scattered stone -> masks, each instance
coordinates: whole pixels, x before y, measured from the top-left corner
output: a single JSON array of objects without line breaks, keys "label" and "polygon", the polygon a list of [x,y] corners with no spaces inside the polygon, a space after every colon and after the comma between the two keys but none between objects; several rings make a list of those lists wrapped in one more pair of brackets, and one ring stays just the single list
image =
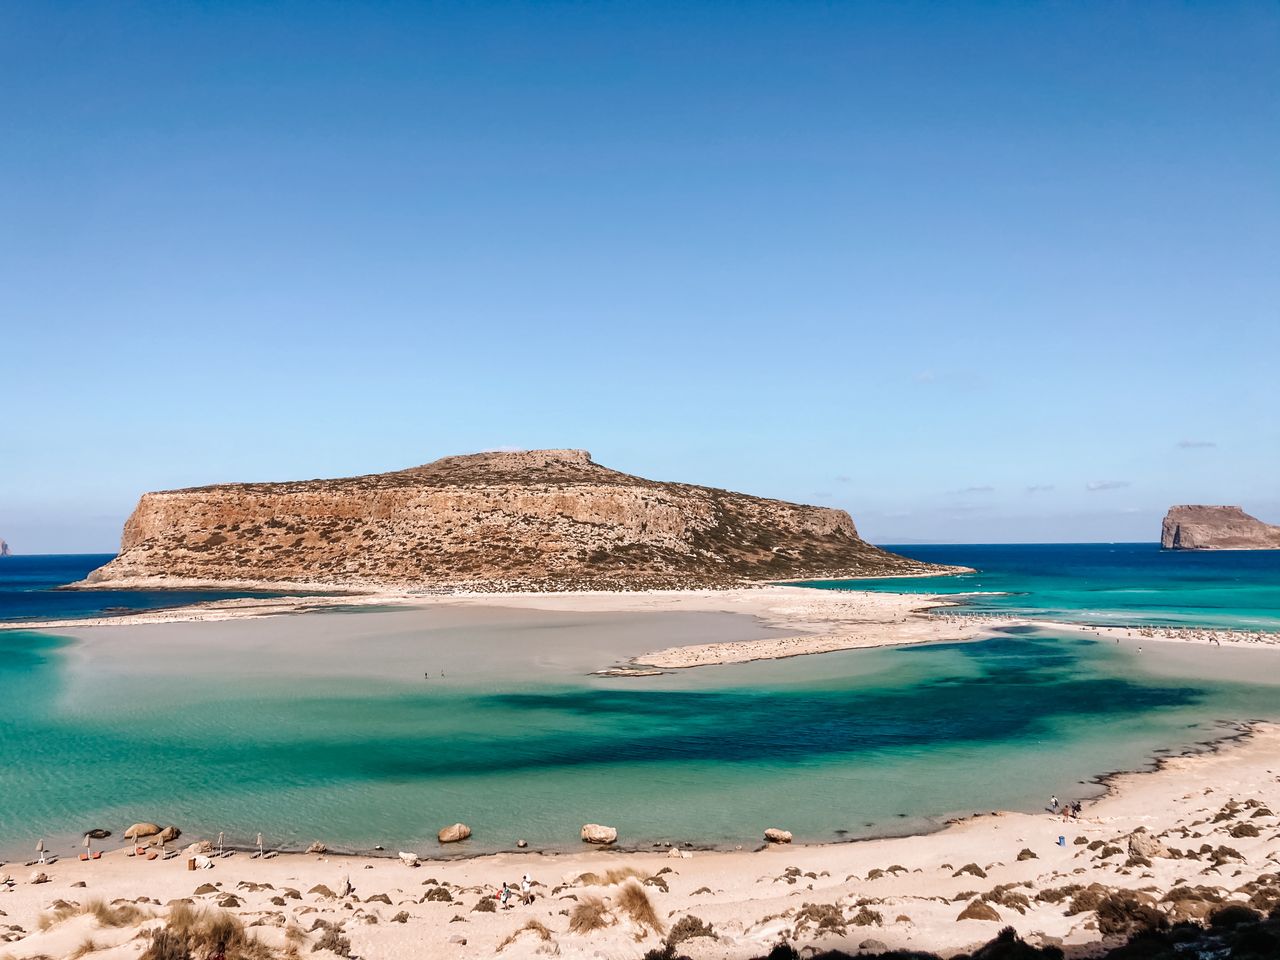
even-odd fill
[{"label": "scattered stone", "polygon": [[1128,850],[1130,855],[1143,858],[1148,860],[1156,857],[1167,858],[1171,856],[1170,851],[1154,836],[1143,827],[1139,827],[1128,836]]},{"label": "scattered stone", "polygon": [[44,872],[36,871],[29,876],[29,883],[34,884],[39,884],[49,882],[50,878]]},{"label": "scattered stone", "polygon": [[465,937],[458,935],[454,935],[449,938],[449,943],[464,946],[468,943]]},{"label": "scattered stone", "polygon": [[524,839],[518,839],[516,845],[518,848],[523,849],[528,847],[528,841]]},{"label": "scattered stone", "polygon": [[380,902],[389,906],[392,903],[389,896],[384,893],[379,893],[368,896],[365,900],[364,903]]}]

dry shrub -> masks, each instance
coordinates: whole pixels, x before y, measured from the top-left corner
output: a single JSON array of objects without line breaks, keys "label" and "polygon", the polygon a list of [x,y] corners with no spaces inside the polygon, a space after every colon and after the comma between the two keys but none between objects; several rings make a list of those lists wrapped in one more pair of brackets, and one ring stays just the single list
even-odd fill
[{"label": "dry shrub", "polygon": [[633,878],[621,886],[613,898],[614,904],[634,921],[660,935],[665,932],[665,926],[659,918],[653,905],[643,886]]},{"label": "dry shrub", "polygon": [[247,933],[242,922],[236,917],[223,911],[194,910],[189,904],[177,903],[170,910],[165,926],[154,932],[149,946],[139,960],[187,960],[193,956],[214,956],[229,960],[269,960],[271,954],[267,947]]},{"label": "dry shrub", "polygon": [[69,956],[68,960],[78,960],[85,955],[93,953],[100,949],[99,945],[91,938],[86,938]]},{"label": "dry shrub", "polygon": [[849,922],[856,926],[869,926],[874,925],[879,926],[883,924],[883,917],[881,913],[870,909],[864,905],[859,908],[858,912],[851,917]]},{"label": "dry shrub", "polygon": [[672,928],[667,938],[667,944],[672,946],[685,940],[697,937],[707,937],[713,939],[718,939],[712,926],[693,915],[685,915]]},{"label": "dry shrub", "polygon": [[497,949],[500,951],[515,942],[522,933],[533,932],[543,941],[550,941],[552,936],[551,932],[546,926],[536,919],[530,919],[521,927],[511,934],[500,943]]},{"label": "dry shrub", "polygon": [[583,873],[577,879],[577,883],[588,886],[605,886],[618,884],[630,879],[645,879],[646,873],[629,866],[627,867],[611,868],[602,875],[592,872]]},{"label": "dry shrub", "polygon": [[349,939],[342,933],[341,929],[335,926],[328,926],[312,948],[312,952],[317,952],[321,950],[327,950],[340,957],[350,957],[351,944]]},{"label": "dry shrub", "polygon": [[580,934],[586,934],[611,925],[612,920],[602,900],[597,897],[585,897],[573,907],[569,920],[569,927],[572,932]]},{"label": "dry shrub", "polygon": [[92,914],[100,925],[106,927],[118,928],[133,925],[150,916],[134,905],[129,903],[121,903],[114,905],[109,905],[101,900],[95,900],[88,903],[81,909],[84,914]]},{"label": "dry shrub", "polygon": [[840,908],[835,904],[819,904],[805,903],[796,914],[796,930],[798,931],[810,924],[814,926],[817,934],[832,933],[843,936],[847,933],[846,923]]},{"label": "dry shrub", "polygon": [[1160,911],[1150,904],[1142,902],[1132,891],[1121,890],[1104,897],[1096,909],[1099,931],[1105,936],[1124,935],[1168,928],[1168,920]]}]

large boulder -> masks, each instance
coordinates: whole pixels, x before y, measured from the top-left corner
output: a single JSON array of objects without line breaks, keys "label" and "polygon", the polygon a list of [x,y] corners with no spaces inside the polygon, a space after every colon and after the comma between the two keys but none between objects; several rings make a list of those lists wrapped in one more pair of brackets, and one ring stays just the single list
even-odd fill
[{"label": "large boulder", "polygon": [[1155,836],[1147,832],[1145,828],[1139,827],[1128,836],[1128,851],[1131,856],[1137,856],[1147,859],[1158,858],[1171,858],[1171,853]]},{"label": "large boulder", "polygon": [[155,842],[164,844],[176,841],[182,836],[182,831],[174,825],[169,825],[162,828],[155,836]]},{"label": "large boulder", "polygon": [[124,837],[127,839],[140,839],[155,836],[161,832],[161,827],[156,824],[148,822],[140,822],[132,825],[124,831]]},{"label": "large boulder", "polygon": [[307,854],[323,854],[327,852],[327,846],[323,843],[317,840],[312,842],[306,849],[304,852]]},{"label": "large boulder", "polygon": [[36,871],[31,873],[27,881],[32,884],[38,884],[50,882],[50,879],[47,874],[41,871]]},{"label": "large boulder", "polygon": [[459,822],[445,827],[438,831],[437,837],[439,843],[451,843],[463,841],[467,839],[471,836],[471,829],[466,825]]},{"label": "large boulder", "polygon": [[792,832],[774,827],[764,830],[764,839],[770,843],[783,844],[787,844],[792,842],[793,837]]},{"label": "large boulder", "polygon": [[585,824],[581,829],[581,839],[588,844],[607,845],[616,842],[618,834],[616,828],[598,824]]},{"label": "large boulder", "polygon": [[100,840],[109,838],[112,834],[110,830],[99,828],[95,828],[87,831],[83,834],[91,839]]},{"label": "large boulder", "polygon": [[183,856],[187,858],[191,858],[202,855],[207,856],[213,852],[213,846],[210,840],[199,840],[187,846],[183,852]]}]

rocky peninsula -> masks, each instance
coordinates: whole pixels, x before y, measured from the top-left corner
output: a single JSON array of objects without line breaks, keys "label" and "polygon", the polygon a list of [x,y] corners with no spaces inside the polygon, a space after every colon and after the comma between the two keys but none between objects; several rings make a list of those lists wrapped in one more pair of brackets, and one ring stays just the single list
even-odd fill
[{"label": "rocky peninsula", "polygon": [[1164,549],[1185,550],[1280,550],[1280,526],[1270,525],[1247,514],[1238,506],[1208,505],[1180,505],[1170,508],[1163,521],[1161,543]]},{"label": "rocky peninsula", "polygon": [[702,486],[649,480],[600,466],[585,451],[565,449],[455,456],[397,472],[339,479],[229,484],[144,494],[125,526],[119,556],[78,585],[93,588],[174,588],[202,586],[507,590],[601,590],[724,588],[751,583],[812,578],[924,575],[951,571],[883,551],[861,539],[848,512],[786,502]]},{"label": "rocky peninsula", "polygon": [[2,539],[0,539],[0,556],[11,556],[9,545]]}]

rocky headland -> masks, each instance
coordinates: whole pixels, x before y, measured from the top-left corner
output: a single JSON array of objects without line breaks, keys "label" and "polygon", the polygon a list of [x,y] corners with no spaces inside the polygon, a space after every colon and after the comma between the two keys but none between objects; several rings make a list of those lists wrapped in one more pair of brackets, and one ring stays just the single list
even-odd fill
[{"label": "rocky headland", "polygon": [[7,556],[11,555],[9,545],[2,539],[0,539],[0,556]]},{"label": "rocky headland", "polygon": [[1280,526],[1269,525],[1247,514],[1238,506],[1204,505],[1180,505],[1170,508],[1163,521],[1161,543],[1163,549],[1192,550],[1280,550]]},{"label": "rocky headland", "polygon": [[460,455],[397,472],[339,479],[227,484],[145,494],[124,527],[120,555],[78,585],[91,588],[212,586],[216,585],[495,590],[609,590],[719,588],[779,580],[944,573],[947,569],[897,556],[864,542],[846,511],[772,500],[709,487],[649,480],[601,467],[582,449]]}]

